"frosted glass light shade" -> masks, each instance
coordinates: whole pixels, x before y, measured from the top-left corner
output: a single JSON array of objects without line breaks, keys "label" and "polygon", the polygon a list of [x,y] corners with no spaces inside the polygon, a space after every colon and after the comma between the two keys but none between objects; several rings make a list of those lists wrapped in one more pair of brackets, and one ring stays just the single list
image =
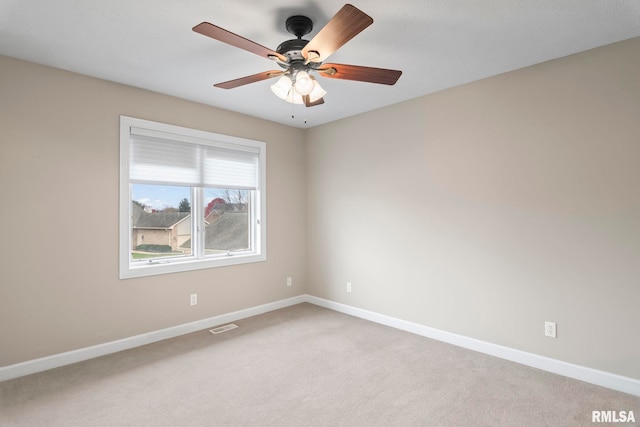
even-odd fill
[{"label": "frosted glass light shade", "polygon": [[310,75],[305,71],[298,71],[295,78],[295,84],[294,86],[297,93],[301,95],[309,95],[314,88],[314,81]]},{"label": "frosted glass light shade", "polygon": [[310,92],[309,97],[309,101],[312,103],[317,101],[324,96],[327,92],[321,87],[317,81],[317,80],[313,79],[313,90]]},{"label": "frosted glass light shade", "polygon": [[291,79],[287,76],[282,76],[275,84],[271,85],[271,89],[273,93],[281,99],[294,104],[302,104],[303,100],[302,96],[295,91],[293,87]]},{"label": "frosted glass light shade", "polygon": [[291,80],[286,76],[282,76],[277,82],[270,86],[273,93],[281,99],[286,100],[289,92],[291,90],[292,84]]}]

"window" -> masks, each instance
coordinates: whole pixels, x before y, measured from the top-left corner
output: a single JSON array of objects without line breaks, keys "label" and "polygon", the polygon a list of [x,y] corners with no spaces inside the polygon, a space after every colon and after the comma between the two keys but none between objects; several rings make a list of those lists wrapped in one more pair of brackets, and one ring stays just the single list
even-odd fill
[{"label": "window", "polygon": [[266,260],[265,223],[265,143],[122,116],[120,122],[120,279],[261,261]]}]

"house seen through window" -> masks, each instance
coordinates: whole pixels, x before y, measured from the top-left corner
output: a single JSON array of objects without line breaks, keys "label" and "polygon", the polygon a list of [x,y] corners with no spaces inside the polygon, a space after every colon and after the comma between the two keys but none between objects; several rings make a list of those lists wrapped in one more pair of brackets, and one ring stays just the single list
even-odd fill
[{"label": "house seen through window", "polygon": [[[132,261],[148,260],[154,258],[180,257],[193,254],[192,222],[190,188],[184,187],[132,184]],[[251,228],[249,212],[249,194],[248,190],[217,189],[205,188],[204,193],[204,254],[227,254],[233,252],[251,250],[250,236]]]}]

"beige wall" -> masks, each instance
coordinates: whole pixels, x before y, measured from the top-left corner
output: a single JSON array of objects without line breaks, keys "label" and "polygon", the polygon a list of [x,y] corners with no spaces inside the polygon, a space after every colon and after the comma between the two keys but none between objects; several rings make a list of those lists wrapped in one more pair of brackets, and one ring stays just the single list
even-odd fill
[{"label": "beige wall", "polygon": [[[308,282],[310,294],[463,335],[581,365],[640,379],[640,96],[640,39],[635,39],[451,89],[310,130],[307,135],[308,191]],[[558,339],[543,337],[544,320],[557,321]],[[353,293],[346,293],[346,281],[352,282]]]},{"label": "beige wall", "polygon": [[[306,201],[304,131],[198,104],[0,56],[0,195],[0,219],[5,226],[0,247],[0,366],[85,347],[189,322],[270,302],[305,293]],[[119,118],[120,114],[240,137],[265,141],[267,145],[267,210],[268,262],[127,280],[118,280],[118,212]],[[198,306],[189,307],[190,293],[198,293]],[[295,286],[286,288],[286,276],[293,276]]]}]

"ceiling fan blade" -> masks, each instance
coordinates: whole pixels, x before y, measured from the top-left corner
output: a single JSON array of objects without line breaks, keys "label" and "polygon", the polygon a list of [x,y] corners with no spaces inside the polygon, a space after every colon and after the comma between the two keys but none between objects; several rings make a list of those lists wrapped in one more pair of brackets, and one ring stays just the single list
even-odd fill
[{"label": "ceiling fan blade", "polygon": [[282,76],[285,72],[283,71],[267,71],[256,74],[216,84],[213,86],[225,89],[230,89],[268,79],[270,78]]},{"label": "ceiling fan blade", "polygon": [[355,7],[349,4],[345,4],[338,12],[312,39],[302,50],[302,56],[311,62],[322,62],[347,42],[373,23],[373,19],[369,16]]},{"label": "ceiling fan blade", "polygon": [[304,95],[303,98],[304,103],[306,107],[311,107],[323,104],[324,103],[324,99],[323,98],[319,98],[319,99],[313,102],[310,101],[310,96],[308,95]]},{"label": "ceiling fan blade", "polygon": [[268,59],[278,58],[282,61],[286,62],[287,58],[280,54],[272,50],[222,28],[207,22],[203,22],[193,27],[193,31],[230,45],[240,48]]},{"label": "ceiling fan blade", "polygon": [[379,84],[394,85],[402,74],[403,71],[369,67],[341,64],[322,64],[321,68],[317,70],[321,76],[325,77],[366,82]]}]

